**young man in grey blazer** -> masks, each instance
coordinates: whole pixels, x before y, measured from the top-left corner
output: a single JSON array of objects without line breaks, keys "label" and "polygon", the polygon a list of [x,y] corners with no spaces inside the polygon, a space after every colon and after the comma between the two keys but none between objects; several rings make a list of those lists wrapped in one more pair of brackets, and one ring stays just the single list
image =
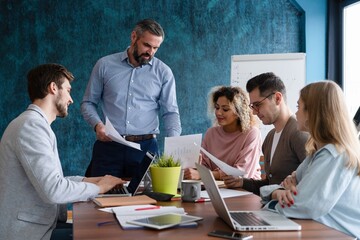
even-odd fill
[{"label": "young man in grey blazer", "polygon": [[247,83],[246,88],[249,93],[250,101],[250,106],[254,112],[265,125],[273,125],[274,127],[267,135],[263,141],[262,150],[264,155],[264,159],[266,178],[261,180],[248,179],[239,177],[225,176],[224,181],[225,185],[230,188],[234,188],[239,187],[256,194],[260,196],[260,187],[271,184],[280,184],[283,179],[296,170],[298,166],[306,157],[305,144],[308,138],[308,133],[301,131],[297,129],[297,122],[294,115],[291,112],[286,102],[286,89],[284,84],[281,79],[272,72],[268,72],[256,76],[250,79]]},{"label": "young man in grey blazer", "polygon": [[57,117],[66,117],[68,113],[68,106],[74,102],[70,95],[71,87],[70,83],[73,79],[73,75],[61,65],[55,64],[45,64],[34,68],[28,74],[28,91],[32,104],[21,114],[8,125],[2,137],[0,144],[0,239],[50,239],[53,231],[56,226],[62,204],[88,200],[100,193],[104,193],[116,186],[124,183],[121,179],[111,176],[88,178],[78,176],[64,177],[57,149],[56,137],[50,125]]}]

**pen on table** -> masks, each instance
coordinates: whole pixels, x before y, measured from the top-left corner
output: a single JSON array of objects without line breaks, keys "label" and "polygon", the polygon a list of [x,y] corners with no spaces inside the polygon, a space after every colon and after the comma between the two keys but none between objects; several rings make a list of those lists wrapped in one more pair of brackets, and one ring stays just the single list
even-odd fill
[{"label": "pen on table", "polygon": [[200,198],[200,199],[194,201],[195,203],[199,203],[208,202],[211,200],[208,198]]},{"label": "pen on table", "polygon": [[104,221],[106,222],[101,222],[97,223],[98,228],[100,226],[102,226],[115,223],[115,221]]},{"label": "pen on table", "polygon": [[136,208],[135,211],[149,210],[158,209],[161,207],[159,206],[152,206],[154,207],[150,207]]}]

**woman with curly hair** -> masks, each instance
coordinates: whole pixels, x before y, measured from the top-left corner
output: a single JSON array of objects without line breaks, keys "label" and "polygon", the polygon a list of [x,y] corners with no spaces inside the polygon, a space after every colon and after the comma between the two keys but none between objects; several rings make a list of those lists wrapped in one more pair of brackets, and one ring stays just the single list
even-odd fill
[{"label": "woman with curly hair", "polygon": [[[261,134],[252,111],[249,106],[249,98],[247,93],[238,87],[232,87],[220,86],[212,89],[209,99],[209,104],[208,109],[211,116],[215,116],[214,122],[214,126],[208,129],[202,142],[202,147],[216,157],[231,166],[245,170],[246,173],[244,177],[256,179],[260,179],[260,167],[259,162],[261,151]],[[201,153],[201,163],[211,170],[216,180],[221,180],[226,174],[205,155]],[[187,168],[184,172],[184,179],[200,179],[200,175],[196,169]]]}]

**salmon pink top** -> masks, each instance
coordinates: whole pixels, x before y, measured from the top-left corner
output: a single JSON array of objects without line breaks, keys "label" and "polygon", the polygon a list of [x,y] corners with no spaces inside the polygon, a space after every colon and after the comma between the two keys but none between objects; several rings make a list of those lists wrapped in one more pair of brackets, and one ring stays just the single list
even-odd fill
[{"label": "salmon pink top", "polygon": [[[231,166],[239,168],[246,171],[246,175],[242,176],[246,178],[261,179],[261,171],[259,162],[261,153],[261,145],[262,143],[260,130],[256,127],[251,127],[248,131],[242,132],[238,131],[230,133],[225,132],[221,126],[216,126],[208,129],[205,135],[202,143],[202,147],[216,157]],[[218,170],[221,178],[226,174],[219,169],[206,155],[202,153],[202,164],[213,171]]]}]

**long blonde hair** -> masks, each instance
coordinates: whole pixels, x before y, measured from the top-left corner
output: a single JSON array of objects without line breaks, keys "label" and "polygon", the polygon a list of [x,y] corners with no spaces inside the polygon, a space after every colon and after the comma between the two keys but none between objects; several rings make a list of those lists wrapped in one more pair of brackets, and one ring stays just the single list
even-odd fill
[{"label": "long blonde hair", "polygon": [[214,113],[215,105],[219,97],[225,96],[229,102],[230,107],[233,112],[238,116],[238,124],[240,131],[247,131],[253,126],[257,124],[255,116],[252,113],[252,111],[249,106],[250,101],[247,93],[239,87],[225,86],[216,86],[211,89],[208,105],[208,112],[210,117],[213,118],[214,125],[217,125],[217,121],[214,118]]},{"label": "long blonde hair", "polygon": [[300,98],[304,104],[304,109],[308,115],[308,126],[310,137],[306,145],[306,150],[309,155],[313,155],[317,150],[317,144],[326,144],[331,143],[335,145],[339,152],[345,151],[348,157],[347,167],[352,169],[358,167],[358,175],[360,175],[360,142],[357,137],[357,133],[355,125],[349,115],[342,90],[337,84],[332,81],[320,81],[305,86],[300,92]]}]

